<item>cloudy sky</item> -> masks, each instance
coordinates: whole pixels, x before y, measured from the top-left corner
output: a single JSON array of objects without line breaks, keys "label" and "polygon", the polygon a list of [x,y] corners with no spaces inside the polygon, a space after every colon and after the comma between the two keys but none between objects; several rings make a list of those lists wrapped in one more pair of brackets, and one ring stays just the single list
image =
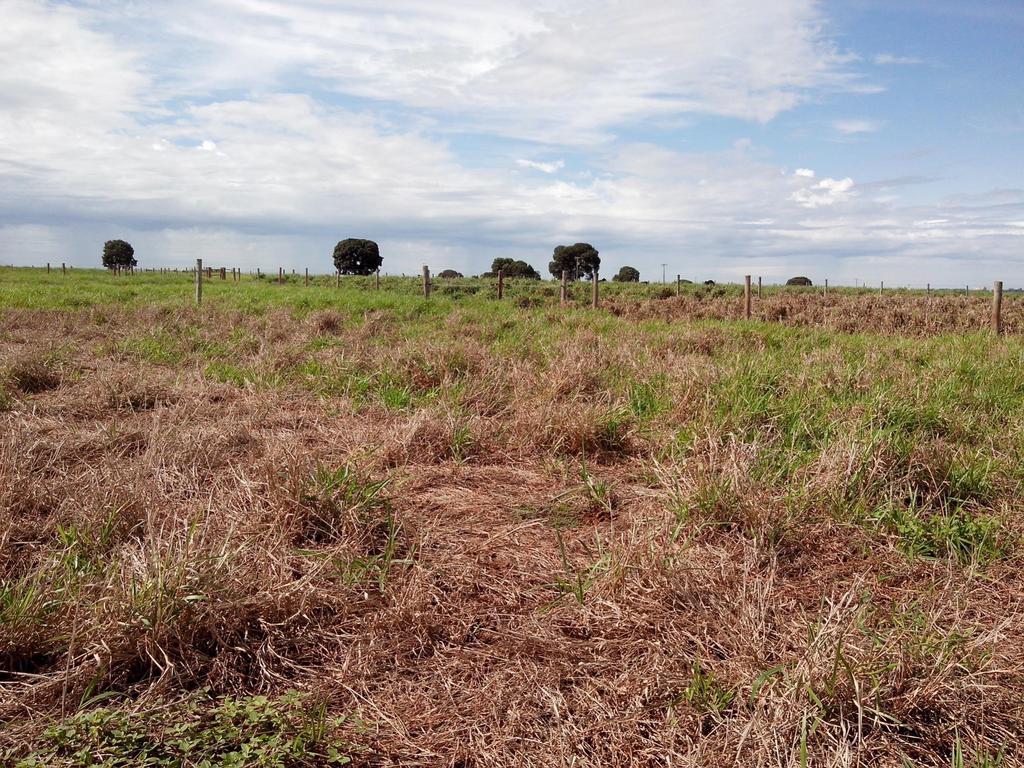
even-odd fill
[{"label": "cloudy sky", "polygon": [[522,257],[544,271],[554,245],[586,240],[600,249],[605,273],[631,263],[649,280],[667,274],[726,281],[750,273],[772,279],[803,273],[819,280],[979,286],[996,278],[1024,286],[1024,3],[1020,0],[771,0],[293,0],[0,0],[0,263],[97,265],[104,239],[130,239],[143,266],[184,265],[199,256],[212,265],[328,270],[334,242],[348,236],[377,239],[389,273],[414,272],[423,264],[477,274],[496,256]]}]

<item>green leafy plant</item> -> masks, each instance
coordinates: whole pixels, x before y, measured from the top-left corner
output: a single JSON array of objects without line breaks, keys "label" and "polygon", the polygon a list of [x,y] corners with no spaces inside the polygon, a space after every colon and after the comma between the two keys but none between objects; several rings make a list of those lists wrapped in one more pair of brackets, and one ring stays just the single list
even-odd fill
[{"label": "green leafy plant", "polygon": [[339,766],[351,763],[358,750],[337,735],[347,719],[329,716],[325,705],[293,691],[275,699],[259,696],[212,698],[203,690],[194,696],[140,712],[102,707],[79,712],[47,728],[33,749],[13,764],[18,768],[73,768],[89,766],[108,768],[176,768],[187,765],[208,768],[215,766],[263,766],[267,768],[303,768],[317,766]]}]

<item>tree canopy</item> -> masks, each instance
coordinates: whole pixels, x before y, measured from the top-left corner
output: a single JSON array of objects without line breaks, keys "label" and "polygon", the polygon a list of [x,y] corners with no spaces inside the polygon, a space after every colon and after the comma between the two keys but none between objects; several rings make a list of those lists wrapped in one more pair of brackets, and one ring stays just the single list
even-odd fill
[{"label": "tree canopy", "polygon": [[382,261],[377,243],[371,240],[354,238],[338,241],[333,253],[333,260],[337,270],[343,275],[370,275],[380,268]]},{"label": "tree canopy", "polygon": [[495,277],[500,269],[503,273],[506,278],[517,278],[540,279],[540,274],[530,265],[524,261],[505,257],[493,259],[491,270],[483,275],[485,277]]},{"label": "tree canopy", "polygon": [[553,259],[549,264],[549,272],[556,278],[561,278],[563,270],[567,273],[569,280],[584,279],[589,279],[599,270],[600,260],[597,249],[588,243],[577,243],[570,246],[557,246],[553,253]]},{"label": "tree canopy", "polygon": [[449,279],[462,278],[463,274],[455,270],[451,269],[445,269],[438,273],[437,277],[440,279]]},{"label": "tree canopy", "polygon": [[121,268],[128,268],[136,266],[137,262],[134,256],[134,250],[130,243],[123,240],[118,239],[105,242],[102,254],[102,266],[108,269]]},{"label": "tree canopy", "polygon": [[620,268],[619,272],[612,278],[614,282],[639,282],[640,274],[636,268],[627,265]]},{"label": "tree canopy", "polygon": [[811,286],[813,285],[812,281],[808,278],[804,276],[797,276],[789,279],[786,283],[787,286]]}]

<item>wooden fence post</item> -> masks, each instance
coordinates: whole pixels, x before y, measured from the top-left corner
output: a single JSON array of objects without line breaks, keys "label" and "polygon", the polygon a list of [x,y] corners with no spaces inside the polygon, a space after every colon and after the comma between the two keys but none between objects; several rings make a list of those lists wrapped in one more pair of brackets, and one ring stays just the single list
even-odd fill
[{"label": "wooden fence post", "polygon": [[504,273],[503,269],[499,269],[497,275],[497,298],[499,301],[503,299],[504,287]]},{"label": "wooden fence post", "polygon": [[1002,335],[1001,310],[1003,286],[1002,281],[994,281],[993,288],[992,316],[991,320],[993,332],[997,335]]},{"label": "wooden fence post", "polygon": [[279,275],[278,280],[279,284],[283,284],[284,282],[284,272],[282,267],[279,267]]},{"label": "wooden fence post", "polygon": [[202,259],[196,259],[195,280],[195,299],[197,306],[201,305],[202,299],[202,274],[203,270]]},{"label": "wooden fence post", "polygon": [[562,270],[561,275],[560,298],[560,302],[563,306],[568,302],[568,270]]},{"label": "wooden fence post", "polygon": [[62,263],[62,275],[65,275],[66,277],[66,264],[64,263]]},{"label": "wooden fence post", "polygon": [[595,269],[592,277],[592,307],[596,309],[599,305],[599,281],[598,270]]},{"label": "wooden fence post", "polygon": [[50,274],[51,268],[50,269],[50,264],[48,261],[46,265],[47,273],[48,274]]},{"label": "wooden fence post", "polygon": [[307,288],[309,284],[309,279],[308,268],[305,268],[304,284]]},{"label": "wooden fence post", "polygon": [[930,297],[931,291],[930,287],[930,283],[927,283],[926,290],[926,295]]},{"label": "wooden fence post", "polygon": [[823,297],[827,297],[828,293],[828,280],[827,277],[824,281],[823,293]]},{"label": "wooden fence post", "polygon": [[226,268],[221,266],[220,271],[220,279],[222,280],[226,280]]},{"label": "wooden fence post", "polygon": [[679,297],[681,296],[681,275],[677,274],[676,287],[676,296]]},{"label": "wooden fence post", "polygon": [[744,319],[749,320],[751,317],[751,275],[746,275],[744,279]]},{"label": "wooden fence post", "polygon": [[879,296],[882,296],[884,291],[884,281],[880,281]]},{"label": "wooden fence post", "polygon": [[423,295],[426,300],[430,298],[431,287],[429,267],[425,264],[422,269],[423,291]]},{"label": "wooden fence post", "polygon": [[763,277],[759,276],[757,286],[757,298],[760,300],[762,297],[762,278]]}]

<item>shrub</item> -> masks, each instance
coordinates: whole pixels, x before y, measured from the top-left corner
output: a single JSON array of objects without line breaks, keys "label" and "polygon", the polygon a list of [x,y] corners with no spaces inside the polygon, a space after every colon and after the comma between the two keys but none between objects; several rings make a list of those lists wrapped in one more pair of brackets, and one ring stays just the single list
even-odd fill
[{"label": "shrub", "polygon": [[123,268],[130,268],[136,266],[137,262],[134,256],[134,249],[127,241],[117,239],[105,242],[102,255],[102,263],[103,267],[108,269]]},{"label": "shrub", "polygon": [[813,285],[812,281],[808,278],[804,276],[797,276],[789,279],[786,283],[787,286],[800,286],[809,287]]},{"label": "shrub", "polygon": [[716,284],[714,280],[707,280],[702,283],[706,286],[711,287],[715,286]]},{"label": "shrub", "polygon": [[499,270],[503,272],[504,276],[508,278],[517,278],[540,279],[540,275],[532,266],[521,260],[514,260],[510,258],[496,258],[492,263],[490,272],[484,273],[481,277],[496,277]]},{"label": "shrub", "polygon": [[436,276],[440,279],[451,279],[462,278],[463,274],[455,270],[451,269],[444,269]]},{"label": "shrub", "polygon": [[622,266],[616,275],[612,279],[616,282],[639,282],[640,274],[638,270],[631,266]]},{"label": "shrub", "polygon": [[557,246],[553,253],[553,259],[549,264],[549,271],[555,278],[560,279],[563,271],[567,272],[569,280],[584,279],[590,279],[599,270],[600,260],[597,250],[591,245],[587,243],[577,243],[570,246]]},{"label": "shrub", "polygon": [[333,260],[337,270],[342,274],[349,275],[368,275],[380,268],[382,261],[377,243],[371,240],[350,238],[338,242],[334,249]]}]

